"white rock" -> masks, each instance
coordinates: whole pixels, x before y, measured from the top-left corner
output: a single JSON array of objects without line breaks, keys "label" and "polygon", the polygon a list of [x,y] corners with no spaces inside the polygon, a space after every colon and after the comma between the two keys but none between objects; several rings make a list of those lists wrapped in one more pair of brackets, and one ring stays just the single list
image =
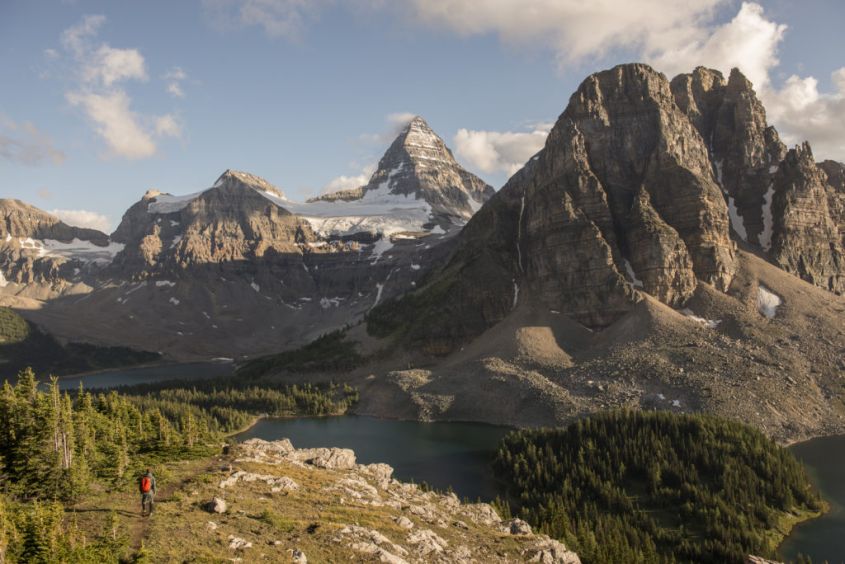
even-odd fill
[{"label": "white rock", "polygon": [[235,537],[234,535],[229,535],[229,548],[233,550],[241,550],[253,547],[252,546],[252,543],[244,539],[239,537]]},{"label": "white rock", "polygon": [[401,527],[407,529],[411,529],[414,527],[414,523],[411,520],[404,516],[401,515],[394,520]]},{"label": "white rock", "polygon": [[502,523],[502,531],[514,535],[528,535],[532,533],[532,530],[529,524],[523,520],[518,518],[514,518]]},{"label": "white rock", "polygon": [[414,545],[418,553],[423,556],[442,553],[448,546],[447,541],[429,529],[420,529],[411,533],[407,538],[408,544]]},{"label": "white rock", "polygon": [[306,556],[301,550],[297,549],[293,549],[291,552],[291,562],[295,564],[307,564],[308,561]]},{"label": "white rock", "polygon": [[214,496],[211,501],[206,504],[206,507],[208,511],[221,514],[227,512],[227,503],[224,499]]}]

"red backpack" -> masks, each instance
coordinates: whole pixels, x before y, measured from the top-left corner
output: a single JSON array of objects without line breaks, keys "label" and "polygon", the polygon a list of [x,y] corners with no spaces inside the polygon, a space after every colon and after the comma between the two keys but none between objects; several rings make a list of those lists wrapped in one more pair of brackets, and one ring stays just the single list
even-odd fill
[{"label": "red backpack", "polygon": [[144,493],[149,493],[151,489],[151,481],[149,476],[144,475],[141,479],[141,492]]}]

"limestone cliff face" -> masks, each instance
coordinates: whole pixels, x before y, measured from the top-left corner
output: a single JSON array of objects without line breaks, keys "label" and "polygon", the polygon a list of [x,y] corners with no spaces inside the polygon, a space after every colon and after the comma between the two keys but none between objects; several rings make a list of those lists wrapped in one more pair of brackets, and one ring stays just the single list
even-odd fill
[{"label": "limestone cliff face", "polygon": [[477,209],[493,195],[494,189],[479,178],[465,170],[459,165],[442,139],[434,132],[423,118],[416,116],[403,129],[379,161],[378,167],[367,184],[361,187],[320,196],[311,201],[353,201],[379,193],[405,196],[423,200],[430,204],[434,214],[444,219],[457,220],[468,220]]},{"label": "limestone cliff face", "polygon": [[733,230],[739,238],[759,247],[773,263],[807,281],[836,293],[843,293],[843,268],[845,221],[845,176],[842,165],[833,161],[816,164],[808,143],[787,151],[774,128],[767,124],[765,109],[755,94],[752,84],[735,68],[726,82],[720,72],[699,67],[689,74],[678,75],[672,82],[672,90],[677,104],[687,115],[708,145],[714,169],[728,202]]},{"label": "limestone cliff face", "polygon": [[838,214],[839,210],[830,211],[829,202],[829,189],[826,185],[827,176],[823,170],[815,164],[810,147],[806,143],[789,151],[774,177],[774,194],[772,203],[773,231],[770,252],[771,259],[780,267],[816,285],[838,293],[845,293],[845,254],[843,250],[840,229],[833,216]]},{"label": "limestone cliff face", "polygon": [[819,167],[824,171],[827,178],[827,185],[826,189],[828,198],[828,208],[832,218],[837,225],[839,230],[842,248],[845,248],[845,164],[829,160],[819,163]]},{"label": "limestone cliff face", "polygon": [[727,197],[730,206],[735,209],[732,226],[739,237],[752,243],[762,245],[761,237],[768,240],[769,234],[765,234],[764,215],[765,197],[778,163],[785,157],[786,149],[774,128],[767,125],[765,109],[757,97],[750,82],[735,68],[726,82],[720,72],[699,67],[690,74],[682,74],[672,80],[672,90],[679,108],[685,112],[709,147],[716,177]]}]

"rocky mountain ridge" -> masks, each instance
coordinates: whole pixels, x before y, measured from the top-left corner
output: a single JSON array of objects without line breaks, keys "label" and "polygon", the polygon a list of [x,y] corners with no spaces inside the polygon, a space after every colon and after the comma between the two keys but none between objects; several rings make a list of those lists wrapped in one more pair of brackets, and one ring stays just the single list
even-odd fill
[{"label": "rocky mountain ridge", "polygon": [[841,164],[827,162],[817,166],[807,144],[788,150],[782,146],[749,82],[736,70],[726,82],[718,72],[699,68],[672,81],[645,65],[631,63],[591,75],[577,88],[541,150],[466,224],[450,256],[415,290],[379,305],[367,317],[366,336],[350,330],[349,339],[360,339],[362,350],[373,350],[373,337],[396,358],[361,370],[376,379],[362,379],[361,413],[423,419],[465,419],[526,425],[558,425],[595,410],[619,407],[706,411],[744,419],[783,441],[845,430],[845,363],[845,299],[841,294]]},{"label": "rocky mountain ridge", "polygon": [[[357,201],[323,200],[301,203],[289,200],[281,190],[257,175],[228,169],[206,190],[182,196],[149,191],[127,211],[113,235],[67,227],[48,214],[22,204],[5,203],[0,206],[8,218],[4,225],[5,243],[0,242],[0,273],[4,274],[0,298],[52,332],[105,344],[131,343],[185,358],[250,355],[302,344],[322,334],[357,321],[376,304],[412,287],[447,250],[462,225],[492,192],[492,188],[460,167],[444,144],[420,117],[413,119],[387,151],[379,168]],[[246,317],[261,330],[258,336],[243,331]],[[71,247],[51,241],[53,237],[84,242]]]},{"label": "rocky mountain ridge", "polygon": [[[836,185],[837,165],[816,166],[808,144],[786,151],[773,128],[766,125],[764,111],[749,82],[736,69],[726,84],[720,73],[701,68],[670,81],[646,65],[629,64],[591,75],[581,84],[548,137],[545,148],[528,162],[467,225],[449,262],[439,269],[438,283],[412,293],[438,303],[445,323],[458,318],[464,338],[471,338],[503,319],[519,302],[520,295],[536,297],[542,304],[592,329],[607,327],[631,311],[645,292],[671,307],[682,307],[702,282],[726,293],[737,270],[737,243],[747,244],[777,266],[831,292],[842,293],[841,195]],[[455,335],[438,326],[432,330],[456,347]],[[437,295],[460,294],[462,307],[448,299],[439,305]],[[427,321],[419,321],[410,328],[424,333]],[[474,292],[483,279],[487,291]]]}]

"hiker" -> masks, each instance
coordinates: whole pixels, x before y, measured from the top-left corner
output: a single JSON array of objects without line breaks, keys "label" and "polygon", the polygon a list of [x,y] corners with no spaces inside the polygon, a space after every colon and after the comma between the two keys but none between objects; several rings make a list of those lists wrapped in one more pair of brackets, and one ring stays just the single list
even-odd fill
[{"label": "hiker", "polygon": [[148,467],[145,472],[139,479],[139,488],[141,496],[141,501],[142,515],[150,515],[153,511],[153,499],[156,492],[156,481],[150,469]]}]

